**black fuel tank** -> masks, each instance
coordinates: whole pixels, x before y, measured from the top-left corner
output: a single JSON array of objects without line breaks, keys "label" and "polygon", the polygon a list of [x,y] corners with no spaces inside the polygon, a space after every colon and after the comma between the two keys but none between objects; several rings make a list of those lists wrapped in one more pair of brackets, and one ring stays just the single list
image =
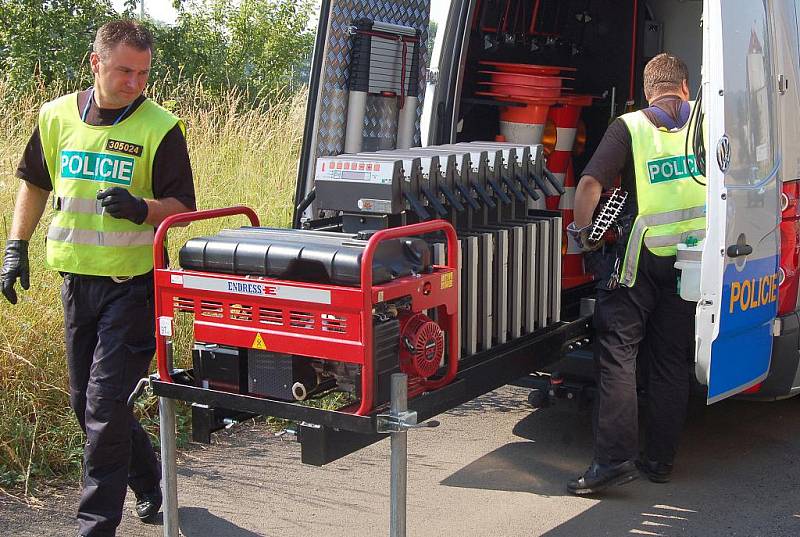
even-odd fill
[{"label": "black fuel tank", "polygon": [[[180,266],[185,269],[227,274],[264,276],[289,280],[352,286],[360,285],[361,258],[367,241],[345,233],[257,227],[244,227],[237,229],[225,229],[214,235],[191,239],[179,251]],[[432,268],[430,247],[425,240],[413,238],[384,240],[378,245],[373,262],[373,284],[385,283],[393,279],[415,273],[429,272]]]}]

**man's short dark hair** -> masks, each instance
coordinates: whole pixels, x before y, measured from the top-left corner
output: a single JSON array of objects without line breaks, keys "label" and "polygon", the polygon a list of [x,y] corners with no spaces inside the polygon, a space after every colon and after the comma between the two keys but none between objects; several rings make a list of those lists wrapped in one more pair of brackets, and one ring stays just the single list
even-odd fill
[{"label": "man's short dark hair", "polygon": [[153,52],[153,38],[151,32],[144,26],[134,20],[126,19],[109,21],[99,28],[93,45],[93,49],[101,58],[107,56],[117,45],[122,44],[132,47],[140,51],[148,50]]},{"label": "man's short dark hair", "polygon": [[680,91],[683,81],[688,82],[688,69],[685,63],[679,58],[673,55],[666,53],[661,53],[651,59],[646,65],[644,69],[643,82],[645,97],[649,100],[656,96]]}]

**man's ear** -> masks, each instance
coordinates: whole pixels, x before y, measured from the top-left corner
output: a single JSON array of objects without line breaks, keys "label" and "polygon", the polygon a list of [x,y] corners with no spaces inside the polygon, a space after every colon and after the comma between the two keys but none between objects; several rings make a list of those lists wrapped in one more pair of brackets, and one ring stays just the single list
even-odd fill
[{"label": "man's ear", "polygon": [[90,53],[90,63],[91,69],[94,74],[98,74],[99,72],[99,67],[100,59],[99,55],[95,52]]},{"label": "man's ear", "polygon": [[690,90],[689,91],[688,80],[684,79],[681,84],[681,90],[683,94],[684,100],[688,101],[691,97]]}]

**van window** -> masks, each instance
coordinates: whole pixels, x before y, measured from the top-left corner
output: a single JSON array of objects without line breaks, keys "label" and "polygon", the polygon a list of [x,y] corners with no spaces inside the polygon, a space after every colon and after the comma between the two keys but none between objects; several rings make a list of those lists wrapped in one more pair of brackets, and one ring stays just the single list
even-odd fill
[{"label": "van window", "polygon": [[441,58],[443,37],[448,15],[450,10],[451,0],[432,0],[429,22],[428,33],[428,50],[431,51],[428,65],[432,68],[437,68]]},{"label": "van window", "polygon": [[[773,173],[775,165],[774,122],[770,120],[774,115],[774,94],[768,21],[765,4],[761,1],[739,2],[736,10],[723,10],[723,50],[725,99],[732,101],[725,108],[725,128],[731,144],[731,162],[725,178],[726,186],[751,185],[758,183]],[[715,154],[710,150],[710,156]]]},{"label": "van window", "polygon": [[452,0],[431,0],[430,16],[429,20],[427,49],[430,56],[427,63],[429,73],[425,93],[422,116],[420,124],[422,145],[427,146],[429,142],[429,132],[434,106],[437,101],[435,97],[436,84],[441,68],[442,61],[452,61],[448,54],[443,58],[442,52],[446,26],[451,9]]},{"label": "van window", "polygon": [[[796,35],[800,35],[800,0],[795,0],[795,23],[797,31]],[[798,61],[800,64],[800,46],[798,46]]]}]

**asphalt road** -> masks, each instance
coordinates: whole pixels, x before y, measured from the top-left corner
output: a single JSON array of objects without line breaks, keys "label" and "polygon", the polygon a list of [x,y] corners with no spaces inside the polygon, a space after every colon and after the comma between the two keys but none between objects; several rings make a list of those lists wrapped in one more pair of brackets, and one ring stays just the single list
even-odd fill
[{"label": "asphalt road", "polygon": [[[661,536],[800,536],[800,398],[776,403],[726,401],[709,407],[694,402],[671,484],[656,485],[643,478],[595,498],[576,498],[565,493],[566,479],[584,470],[591,457],[590,415],[566,404],[532,412],[525,403],[526,389],[508,386],[442,415],[440,428],[411,431],[409,437],[408,536],[545,536],[549,537],[646,535]],[[192,447],[179,460],[179,500],[182,533],[187,537],[388,536],[389,500],[389,442],[381,442],[320,469],[300,464],[298,444],[270,434],[263,425],[241,425],[209,447]],[[33,509],[0,495],[0,534],[26,537],[57,536],[74,537],[73,513],[78,491],[65,489],[59,496],[45,498],[43,506]],[[118,536],[160,537],[161,525],[142,525],[127,512]]]}]

